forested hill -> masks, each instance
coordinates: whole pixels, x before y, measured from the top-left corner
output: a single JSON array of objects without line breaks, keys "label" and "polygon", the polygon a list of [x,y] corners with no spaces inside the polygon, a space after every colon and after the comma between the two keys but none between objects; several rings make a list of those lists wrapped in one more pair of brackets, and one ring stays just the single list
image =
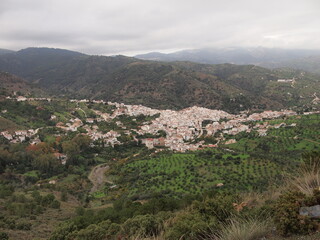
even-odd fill
[{"label": "forested hill", "polygon": [[[235,65],[229,64],[211,65],[186,62],[175,62],[171,63],[148,61],[122,56],[107,57],[103,56],[92,56],[61,49],[35,48],[30,48],[0,56],[0,70],[10,72],[38,85],[56,95],[77,98],[91,98],[135,104],[142,104],[150,107],[179,109],[196,105],[210,108],[227,110],[233,112],[250,108],[261,109],[277,109],[297,106],[302,107],[313,107],[314,93],[320,92],[319,77],[308,73],[294,70],[271,70],[251,65]],[[296,83],[279,83],[277,79],[294,79]]]}]

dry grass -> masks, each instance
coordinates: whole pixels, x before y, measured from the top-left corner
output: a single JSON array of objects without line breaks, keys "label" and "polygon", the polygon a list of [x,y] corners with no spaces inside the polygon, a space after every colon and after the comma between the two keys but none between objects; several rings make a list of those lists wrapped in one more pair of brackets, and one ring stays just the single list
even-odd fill
[{"label": "dry grass", "polygon": [[292,186],[294,188],[307,195],[307,196],[311,196],[313,193],[314,189],[319,189],[320,187],[320,169],[315,166],[311,168],[303,168],[299,171],[298,176],[291,179],[287,180],[288,187]]},{"label": "dry grass", "polygon": [[265,237],[271,230],[270,220],[250,219],[246,220],[242,219],[236,219],[236,218],[231,220],[228,224],[224,225],[222,229],[219,233],[212,236],[211,235],[209,239],[216,240],[256,240]]},{"label": "dry grass", "polygon": [[139,236],[135,237],[131,237],[130,240],[164,240],[166,239],[162,236],[150,237],[146,237]]}]

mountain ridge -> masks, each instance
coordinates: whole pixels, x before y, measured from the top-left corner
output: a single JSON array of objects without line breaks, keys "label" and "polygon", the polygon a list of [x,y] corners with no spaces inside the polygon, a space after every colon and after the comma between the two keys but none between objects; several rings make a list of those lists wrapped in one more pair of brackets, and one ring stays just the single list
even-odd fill
[{"label": "mountain ridge", "polygon": [[[206,64],[218,64],[229,63],[245,65],[247,64],[251,64],[269,68],[289,67],[295,69],[308,71],[316,73],[320,73],[319,69],[320,63],[319,58],[320,54],[320,50],[298,49],[290,49],[270,48],[258,47],[256,48],[207,48],[201,49],[183,50],[167,54],[158,52],[154,52],[136,55],[135,57],[140,59],[158,61],[166,61],[170,62],[179,61],[188,61]],[[310,65],[304,64],[305,60]]]},{"label": "mountain ridge", "polygon": [[[10,72],[19,76],[32,83],[36,83],[45,90],[57,96],[65,96],[74,98],[103,99],[109,101],[123,102],[127,104],[141,104],[151,107],[165,109],[165,108],[180,109],[196,105],[216,109],[226,110],[231,112],[249,109],[276,109],[296,107],[303,107],[311,103],[314,91],[319,92],[319,80],[318,76],[295,70],[286,69],[278,70],[268,69],[253,65],[243,65],[225,64],[213,65],[188,62],[157,62],[122,56],[92,56],[66,50],[56,49],[29,48],[16,53],[0,56],[0,70]],[[289,84],[281,84],[277,82],[278,79],[295,77],[297,81],[294,87]]]}]

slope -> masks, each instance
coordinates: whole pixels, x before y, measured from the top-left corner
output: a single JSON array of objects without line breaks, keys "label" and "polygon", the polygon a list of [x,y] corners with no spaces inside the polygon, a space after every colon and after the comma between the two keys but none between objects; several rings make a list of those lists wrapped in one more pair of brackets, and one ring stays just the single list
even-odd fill
[{"label": "slope", "polygon": [[37,87],[36,85],[29,83],[22,79],[6,72],[1,72],[0,70],[0,95],[9,95],[14,93],[15,91],[17,94],[30,95],[30,94],[43,95],[44,91]]}]

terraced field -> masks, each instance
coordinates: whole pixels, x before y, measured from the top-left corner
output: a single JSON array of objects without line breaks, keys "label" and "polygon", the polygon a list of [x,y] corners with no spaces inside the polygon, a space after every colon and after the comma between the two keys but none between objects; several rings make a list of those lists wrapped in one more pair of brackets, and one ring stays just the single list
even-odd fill
[{"label": "terraced field", "polygon": [[217,184],[221,183],[225,184],[219,190],[233,190],[237,189],[237,191],[246,190],[257,188],[261,189],[267,186],[270,180],[279,177],[281,171],[278,165],[270,161],[250,158],[248,154],[243,154],[229,153],[223,150],[208,150],[202,152],[183,154],[169,154],[149,159],[134,161],[125,165],[122,169],[120,182],[128,184],[128,188],[131,196],[138,195],[147,195],[151,193],[158,192],[174,196],[184,194],[200,194],[208,190],[218,189]]},{"label": "terraced field", "polygon": [[[284,153],[288,154],[299,153],[306,151],[320,150],[320,115],[314,114],[313,115],[299,116],[295,116],[285,120],[281,119],[269,121],[269,125],[274,125],[282,123],[286,123],[287,127],[273,128],[268,129],[268,135],[264,137],[250,136],[239,138],[237,143],[228,145],[228,147],[236,151],[256,153],[258,152],[275,153],[282,155]],[[287,126],[292,124],[296,124],[296,126]]]}]

